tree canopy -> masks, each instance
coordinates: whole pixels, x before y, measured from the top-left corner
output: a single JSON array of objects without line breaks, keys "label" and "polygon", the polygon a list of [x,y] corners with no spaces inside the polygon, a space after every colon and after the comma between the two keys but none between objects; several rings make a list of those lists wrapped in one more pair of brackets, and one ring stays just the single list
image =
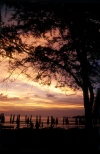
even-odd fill
[{"label": "tree canopy", "polygon": [[[13,71],[17,68],[21,69],[21,72],[26,74],[30,78],[43,84],[51,84],[52,79],[57,82],[56,87],[64,87],[69,86],[75,89],[80,88],[82,89],[83,93],[85,112],[86,117],[91,117],[92,110],[94,99],[94,89],[100,81],[100,35],[100,11],[97,5],[84,5],[86,4],[75,5],[64,3],[56,3],[52,4],[44,3],[24,2],[26,3],[20,3],[20,5],[8,4],[7,5],[8,8],[12,9],[10,16],[10,20],[5,24],[3,20],[1,24],[2,28],[1,39],[0,41],[1,45],[1,55],[4,55],[4,51],[6,54],[6,56],[10,57],[10,67]],[[35,43],[29,44],[23,41],[23,38],[32,36],[36,39],[37,38],[43,38],[46,42],[42,44],[36,45]],[[17,51],[18,55],[14,56]]]}]

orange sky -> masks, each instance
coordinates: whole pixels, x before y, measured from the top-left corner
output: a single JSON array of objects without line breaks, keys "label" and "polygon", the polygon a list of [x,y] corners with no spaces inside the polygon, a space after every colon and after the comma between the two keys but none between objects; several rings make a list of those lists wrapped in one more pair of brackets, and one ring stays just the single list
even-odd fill
[{"label": "orange sky", "polygon": [[[67,88],[67,92],[66,93],[60,89],[54,87],[53,84],[50,86],[42,86],[37,83],[30,81],[22,74],[18,77],[17,78],[15,73],[11,76],[10,80],[8,80],[4,82],[2,82],[3,79],[8,76],[6,62],[6,60],[5,60],[1,63],[0,70],[0,74],[1,72],[0,79],[0,112],[5,112],[6,115],[15,114],[19,114],[19,113],[23,115],[28,114],[33,114],[34,116],[40,114],[43,116],[52,115],[61,117],[66,115],[71,116],[73,116],[77,114],[84,114],[83,102],[82,93],[81,91],[73,91],[69,88]],[[9,81],[11,80],[14,82]],[[15,78],[15,81],[12,80],[14,80]]]},{"label": "orange sky", "polygon": [[[6,78],[9,75],[9,71],[7,70],[8,67],[8,59],[3,59],[2,56],[0,60],[2,62],[0,63],[0,73],[2,74],[0,75],[0,112],[4,112],[5,113],[5,115],[18,114],[25,115],[26,114],[30,115],[31,113],[32,115],[36,116],[36,115],[41,115],[41,116],[51,116],[52,114],[54,116],[62,117],[62,116],[73,116],[82,114],[84,114],[83,100],[81,91],[73,91],[70,88],[66,87],[67,90],[66,93],[60,89],[58,88],[55,88],[54,81],[51,86],[42,86],[37,83],[27,79],[24,74],[21,74],[18,76],[18,70],[13,73],[9,80],[7,80],[5,82],[3,82],[3,79]],[[35,45],[37,46],[37,45],[44,45],[45,43],[48,43],[43,38],[40,40],[39,39],[34,39],[31,37],[27,39],[27,38],[26,39],[24,37],[23,42],[30,44],[35,44]],[[36,42],[38,42],[38,44],[36,45]],[[17,54],[15,56],[17,56]]]},{"label": "orange sky", "polygon": [[[82,114],[84,114],[83,100],[81,91],[73,91],[69,88],[67,88],[67,92],[66,93],[57,88],[56,89],[52,83],[52,85],[48,87],[46,86],[42,86],[37,83],[30,81],[23,75],[22,74],[17,77],[16,71],[11,77],[12,82],[8,80],[4,82],[2,82],[4,78],[8,76],[7,66],[7,62],[0,57],[0,62],[1,60],[0,67],[0,112],[4,112],[6,115],[15,114],[24,114],[22,115],[29,114],[36,115],[40,114],[44,116],[52,115],[60,117],[67,115],[65,116],[72,116]],[[30,36],[31,37],[26,39],[24,35],[23,42],[31,44],[35,44],[33,45],[35,46],[47,44],[49,43],[41,36],[41,39],[35,38],[35,39]],[[53,32],[54,36],[59,35],[59,30],[56,30],[56,34],[54,30],[54,32],[52,30],[52,38],[53,36]],[[49,34],[50,33],[46,33],[45,38],[48,38],[49,42],[52,39]],[[4,22],[5,20],[7,23],[7,19],[9,14],[5,17],[3,13]],[[57,43],[56,42],[53,46],[53,47],[57,47]],[[62,41],[61,39],[58,41]],[[65,33],[67,32],[66,30]]]}]

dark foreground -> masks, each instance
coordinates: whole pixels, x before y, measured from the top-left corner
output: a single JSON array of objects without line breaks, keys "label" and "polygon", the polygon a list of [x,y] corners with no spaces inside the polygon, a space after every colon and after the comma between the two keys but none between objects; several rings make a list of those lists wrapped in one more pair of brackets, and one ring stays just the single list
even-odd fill
[{"label": "dark foreground", "polygon": [[95,128],[91,130],[79,129],[74,129],[76,128],[67,130],[61,129],[42,129],[38,130],[34,129],[11,129],[13,130],[3,129],[0,133],[0,154],[10,153],[11,154],[54,154],[64,154],[75,153],[79,154],[84,153],[90,154],[88,153],[93,153],[97,154],[100,153],[100,136],[99,132],[100,128]]}]

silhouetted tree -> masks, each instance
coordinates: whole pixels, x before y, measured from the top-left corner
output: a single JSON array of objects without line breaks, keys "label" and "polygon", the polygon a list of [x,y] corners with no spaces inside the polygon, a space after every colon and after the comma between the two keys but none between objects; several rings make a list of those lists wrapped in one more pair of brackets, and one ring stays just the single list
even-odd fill
[{"label": "silhouetted tree", "polygon": [[[16,22],[8,26],[8,24],[3,24],[2,29],[1,42],[0,40],[1,46],[1,54],[4,54],[4,50],[7,56],[14,60],[10,61],[10,66],[13,71],[17,68],[20,68],[22,71],[22,73],[25,73],[27,77],[31,78],[32,80],[40,82],[41,84],[45,84],[50,85],[51,81],[55,79],[57,83],[56,87],[64,88],[64,87],[68,86],[75,89],[81,88],[83,92],[84,105],[86,120],[86,126],[91,126],[92,122],[92,110],[94,99],[94,93],[93,89],[95,88],[95,84],[99,82],[100,72],[100,65],[99,61],[100,57],[100,19],[99,14],[100,12],[96,4],[91,5],[81,4],[77,6],[70,4],[64,3],[57,3],[45,4],[29,2],[21,2],[20,5],[17,2],[15,5],[11,3],[9,5],[7,2],[8,8],[13,6],[14,10],[11,17],[11,21],[15,20]],[[21,38],[22,34],[25,38],[26,35],[30,36],[31,35],[39,38],[43,37],[47,42],[47,44],[39,46],[30,45],[23,43]],[[24,56],[15,57],[13,53],[19,52],[18,56],[19,55],[24,53]],[[34,73],[29,73],[31,68],[31,71]]]},{"label": "silhouetted tree", "polygon": [[95,99],[93,112],[93,116],[97,118],[100,118],[100,88],[98,88]]}]

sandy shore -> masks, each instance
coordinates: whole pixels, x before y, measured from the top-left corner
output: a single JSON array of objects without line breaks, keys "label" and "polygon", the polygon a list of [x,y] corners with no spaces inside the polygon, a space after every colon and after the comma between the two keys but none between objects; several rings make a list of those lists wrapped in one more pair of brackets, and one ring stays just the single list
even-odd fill
[{"label": "sandy shore", "polygon": [[34,129],[3,129],[0,133],[0,150],[2,154],[4,153],[17,154],[43,154],[51,154],[55,153],[56,154],[60,152],[61,154],[66,153],[69,151],[71,153],[76,152],[80,154],[84,152],[85,154],[87,151],[91,152],[95,152],[95,154],[100,152],[99,150],[100,146],[100,138],[98,129],[96,128],[92,130],[78,129],[73,128],[73,129],[66,130],[64,129],[42,129],[38,130]]}]

